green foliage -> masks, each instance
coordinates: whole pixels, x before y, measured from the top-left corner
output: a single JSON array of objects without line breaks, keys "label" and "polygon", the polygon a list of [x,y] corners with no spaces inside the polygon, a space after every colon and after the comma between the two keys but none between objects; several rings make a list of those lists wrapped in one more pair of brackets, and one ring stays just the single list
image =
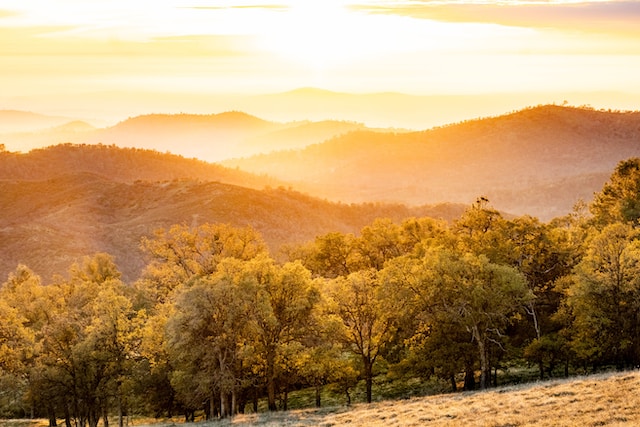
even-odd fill
[{"label": "green foliage", "polygon": [[607,365],[623,368],[640,364],[640,239],[636,224],[621,217],[600,222],[576,214],[545,224],[532,217],[504,218],[481,197],[452,225],[420,217],[399,222],[381,218],[362,228],[359,234],[336,232],[321,235],[301,248],[291,248],[288,262],[276,262],[257,230],[221,224],[179,225],[159,231],[141,243],[151,257],[143,277],[131,286],[125,284],[113,257],[102,252],[71,265],[68,276],[45,286],[34,272],[21,264],[0,287],[0,384],[11,384],[11,395],[0,394],[1,413],[16,414],[31,406],[37,415],[93,427],[110,414],[140,413],[170,417],[180,412],[193,421],[195,412],[204,410],[207,418],[232,415],[263,398],[269,410],[288,408],[290,395],[310,386],[317,406],[333,392],[344,396],[343,402],[385,396],[406,396],[415,381],[424,381],[422,389],[441,390],[446,382],[455,391],[463,380],[465,389],[475,389],[478,373],[480,388],[496,384],[498,370],[527,363],[538,367],[539,377],[558,375],[558,371]]},{"label": "green foliage", "polygon": [[573,349],[580,360],[591,363],[611,363],[621,367],[637,365],[640,361],[640,333],[638,313],[640,312],[640,244],[638,231],[626,224],[616,223],[606,227],[591,238],[586,255],[576,267],[572,285],[568,288],[566,302],[574,319],[570,328]]},{"label": "green foliage", "polygon": [[618,222],[628,223],[636,226],[640,225],[640,158],[631,158],[619,163],[608,181],[600,192],[595,195],[594,201],[591,206],[591,210],[594,216],[594,222],[600,226],[611,224]]}]

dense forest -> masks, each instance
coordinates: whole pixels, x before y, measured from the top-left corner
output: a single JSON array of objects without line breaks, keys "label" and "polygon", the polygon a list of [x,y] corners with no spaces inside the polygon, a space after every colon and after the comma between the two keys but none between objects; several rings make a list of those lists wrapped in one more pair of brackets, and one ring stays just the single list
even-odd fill
[{"label": "dense forest", "polygon": [[179,225],[160,229],[140,242],[149,259],[140,279],[127,284],[110,254],[97,252],[70,266],[68,275],[46,283],[26,265],[17,266],[0,288],[0,416],[47,416],[53,426],[62,418],[67,427],[96,426],[101,419],[108,425],[108,416],[142,414],[160,417],[182,414],[191,421],[199,410],[209,419],[257,409],[262,399],[269,410],[287,409],[287,393],[302,388],[316,388],[316,405],[321,405],[321,389],[328,386],[341,391],[347,404],[357,382],[365,385],[366,401],[373,401],[373,381],[384,376],[442,380],[454,391],[490,388],[498,382],[498,370],[513,366],[536,366],[541,378],[612,367],[623,369],[640,364],[640,234],[640,158],[622,161],[589,206],[577,206],[572,214],[544,223],[531,216],[505,218],[482,196],[451,224],[426,217],[395,222],[381,217],[355,233],[329,232],[305,244],[287,246],[284,255],[274,256],[256,229],[223,224]]}]

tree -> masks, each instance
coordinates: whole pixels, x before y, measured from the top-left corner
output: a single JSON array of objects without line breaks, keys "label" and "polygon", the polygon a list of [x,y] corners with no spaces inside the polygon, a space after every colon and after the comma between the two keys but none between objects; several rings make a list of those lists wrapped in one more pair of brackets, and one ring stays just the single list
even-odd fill
[{"label": "tree", "polygon": [[109,255],[98,254],[91,258],[85,258],[81,264],[75,264],[70,268],[70,280],[56,283],[49,288],[51,301],[46,323],[42,329],[42,351],[38,358],[39,378],[44,392],[55,391],[62,401],[57,401],[64,410],[67,425],[71,426],[71,418],[75,419],[77,426],[83,427],[88,423],[90,427],[96,427],[101,416],[108,425],[108,414],[111,403],[117,400],[121,419],[124,401],[122,386],[128,374],[129,361],[136,352],[135,331],[138,325],[133,323],[137,314],[132,309],[130,301],[123,295],[124,285],[119,279],[120,274]]},{"label": "tree", "polygon": [[465,211],[461,218],[454,222],[452,229],[455,239],[454,241],[457,246],[457,250],[463,253],[467,252],[473,254],[486,256],[491,262],[501,264],[508,263],[509,247],[504,247],[508,243],[503,237],[503,229],[505,225],[505,221],[499,212],[492,207],[488,199],[484,197],[479,197],[473,205]]},{"label": "tree", "polygon": [[[394,277],[397,285],[405,288],[414,295],[414,301],[421,324],[417,332],[423,333],[432,329],[439,332],[430,336],[441,342],[449,340],[449,345],[457,345],[460,341],[456,338],[460,330],[466,331],[468,339],[475,343],[481,370],[480,386],[485,389],[488,384],[490,365],[489,351],[491,343],[501,347],[501,339],[513,317],[533,298],[521,273],[511,267],[492,263],[483,255],[476,255],[469,253],[460,253],[440,247],[432,247],[419,260],[399,259],[388,267],[397,271],[388,277]],[[439,328],[448,325],[448,333]]]},{"label": "tree", "polygon": [[334,278],[340,276],[345,276],[358,269],[358,258],[355,250],[356,238],[351,234],[345,234],[337,232],[332,232],[325,235],[316,237],[315,241],[303,251],[301,262],[315,275],[328,278]]},{"label": "tree", "polygon": [[616,223],[607,226],[590,239],[586,255],[576,267],[573,278],[573,283],[568,289],[566,302],[573,317],[572,332],[572,345],[578,357],[583,361],[597,364],[614,363],[620,368],[640,364],[640,255],[639,232],[627,224]]},{"label": "tree", "polygon": [[42,298],[44,291],[41,285],[40,278],[24,265],[19,265],[15,271],[9,275],[8,280],[0,286],[0,369],[18,374],[26,374],[38,349],[36,343],[37,339],[36,332],[40,330],[46,317],[46,309],[43,305]]},{"label": "tree", "polygon": [[19,310],[11,306],[0,298],[0,373],[5,372],[19,374],[23,372],[25,368],[24,363],[34,345],[34,339],[33,332],[25,327],[26,319],[20,314]]},{"label": "tree", "polygon": [[359,357],[362,363],[362,374],[365,380],[366,390],[366,399],[369,404],[372,400],[372,394],[373,368],[386,344],[391,340],[395,331],[397,317],[402,307],[395,304],[396,300],[392,296],[385,293],[378,278],[378,273],[374,270],[362,270],[345,277],[336,278],[328,285],[329,313],[338,317],[342,323],[342,330],[339,337],[347,349]]},{"label": "tree", "polygon": [[234,258],[244,260],[249,260],[260,254],[267,253],[267,248],[261,236],[252,227],[236,228],[226,224],[204,224],[194,229],[183,225],[175,225],[168,230],[160,229],[155,232],[153,239],[143,238],[142,243],[143,249],[153,257],[144,273],[143,278],[137,286],[147,293],[153,302],[163,302],[169,299],[176,288],[187,283],[195,277],[202,277],[215,273],[219,262],[226,258]]},{"label": "tree", "polygon": [[275,393],[277,371],[276,360],[281,349],[289,346],[293,342],[302,342],[310,330],[314,307],[319,299],[319,292],[311,278],[310,272],[299,262],[287,263],[281,267],[271,265],[271,274],[266,276],[263,269],[259,274],[257,301],[257,308],[254,319],[257,327],[258,351],[264,357],[268,404],[270,410],[276,410]]},{"label": "tree", "polygon": [[640,225],[640,158],[630,158],[619,163],[608,181],[600,192],[595,195],[594,200],[590,207],[590,209],[594,216],[594,222],[600,227],[618,222],[626,223],[636,226]]},{"label": "tree", "polygon": [[357,247],[362,263],[362,268],[371,268],[377,270],[381,270],[385,262],[402,254],[401,237],[401,228],[389,219],[377,219],[369,226],[365,226],[361,231],[361,235],[358,240]]}]

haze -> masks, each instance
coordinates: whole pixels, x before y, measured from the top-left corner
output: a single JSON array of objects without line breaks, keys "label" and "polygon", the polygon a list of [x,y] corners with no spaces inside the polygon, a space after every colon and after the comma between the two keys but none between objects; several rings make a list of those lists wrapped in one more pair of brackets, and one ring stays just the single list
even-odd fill
[{"label": "haze", "polygon": [[[0,4],[0,109],[17,109],[86,119],[97,125],[112,124],[129,116],[150,113],[214,113],[238,109],[268,120],[339,119],[359,121],[371,126],[422,129],[447,122],[497,114],[539,103],[589,104],[597,108],[636,109],[640,98],[640,25],[640,3],[636,1],[360,1],[164,0],[156,2],[63,0],[24,0],[19,2],[2,0]],[[309,87],[350,94],[399,93],[423,97],[420,104],[404,102],[365,99],[340,112],[331,108],[340,101],[318,105],[318,96],[327,97],[327,92],[303,91],[285,102],[280,98],[274,103],[255,95],[276,94]],[[452,114],[437,116],[438,109],[447,104]]]}]

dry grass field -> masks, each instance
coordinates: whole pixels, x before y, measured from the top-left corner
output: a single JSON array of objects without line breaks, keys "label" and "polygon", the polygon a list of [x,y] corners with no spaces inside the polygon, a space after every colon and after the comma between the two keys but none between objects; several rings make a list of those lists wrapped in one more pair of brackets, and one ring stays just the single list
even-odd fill
[{"label": "dry grass field", "polygon": [[350,407],[312,409],[266,414],[238,415],[234,419],[200,424],[204,427],[241,426],[249,425],[270,426],[340,426],[344,425],[368,427],[383,426],[480,426],[484,427],[565,426],[640,426],[640,373],[636,372],[615,373],[500,388],[486,392],[451,394],[405,400],[380,402],[369,405],[360,404]]},{"label": "dry grass field", "polygon": [[[348,425],[353,427],[436,426],[505,427],[545,426],[554,427],[636,426],[640,425],[640,372],[609,373],[564,380],[558,380],[498,388],[485,392],[458,393],[403,400],[377,402],[370,405],[358,404],[351,407],[334,407],[242,415],[220,421],[195,423],[194,427],[288,426],[293,427],[319,426],[323,427]],[[0,420],[0,427],[46,427],[46,420]],[[144,424],[147,420],[128,423],[136,427],[175,427],[177,423],[164,423]]]}]

